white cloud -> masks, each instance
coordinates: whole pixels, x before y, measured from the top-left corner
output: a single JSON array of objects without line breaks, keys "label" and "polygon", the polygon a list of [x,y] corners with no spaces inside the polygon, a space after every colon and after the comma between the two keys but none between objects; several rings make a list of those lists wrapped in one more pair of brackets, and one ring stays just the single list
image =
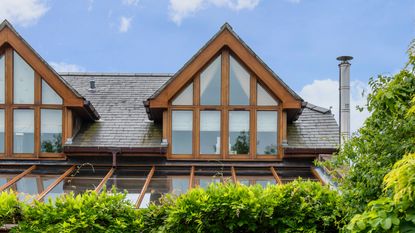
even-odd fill
[{"label": "white cloud", "polygon": [[258,5],[260,0],[170,0],[169,7],[169,14],[172,21],[179,25],[180,25],[183,19],[192,16],[197,12],[205,8],[212,6],[226,8],[236,11],[247,9],[248,10],[252,10]]},{"label": "white cloud", "polygon": [[87,0],[88,8],[87,9],[88,11],[92,11],[94,2],[94,0]]},{"label": "white cloud", "polygon": [[122,2],[124,5],[131,6],[137,6],[139,2],[139,0],[122,0]]},{"label": "white cloud", "polygon": [[86,69],[78,65],[74,64],[70,64],[63,62],[50,62],[49,64],[58,72],[82,72]]},{"label": "white cloud", "polygon": [[129,18],[127,17],[122,16],[120,19],[119,31],[122,32],[126,32],[130,29],[131,25],[132,17]]},{"label": "white cloud", "polygon": [[[332,112],[338,122],[339,108],[339,84],[337,80],[327,79],[325,80],[314,80],[312,84],[308,84],[304,86],[300,92],[300,96],[306,101],[321,107],[328,108],[332,107]],[[366,108],[361,112],[356,109],[357,106],[362,107],[366,107],[366,99],[369,92],[369,87],[364,83],[358,80],[351,80],[351,100],[350,104],[351,116],[351,131],[354,132],[363,125],[364,120],[370,115]]]},{"label": "white cloud", "polygon": [[42,17],[49,9],[44,0],[1,0],[0,7],[0,20],[7,19],[13,23],[18,24],[23,26],[27,26],[36,23],[38,19]]}]

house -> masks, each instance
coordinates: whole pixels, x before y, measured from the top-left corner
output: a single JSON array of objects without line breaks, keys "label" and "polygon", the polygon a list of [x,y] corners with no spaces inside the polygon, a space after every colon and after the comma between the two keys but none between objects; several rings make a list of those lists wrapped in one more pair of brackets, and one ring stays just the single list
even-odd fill
[{"label": "house", "polygon": [[330,110],[307,103],[278,77],[241,39],[228,24],[224,25],[176,74],[71,73],[56,73],[16,31],[9,22],[4,21],[0,27],[0,191],[12,189],[40,200],[72,191],[78,194],[90,189],[100,192],[105,185],[128,191],[127,198],[142,208],[150,201],[156,201],[160,195],[170,192],[178,194],[196,186],[204,187],[212,182],[240,182],[247,185],[252,184],[283,183],[299,177],[318,180],[313,168],[313,162],[320,154],[331,154],[337,150],[339,141],[339,128]]}]

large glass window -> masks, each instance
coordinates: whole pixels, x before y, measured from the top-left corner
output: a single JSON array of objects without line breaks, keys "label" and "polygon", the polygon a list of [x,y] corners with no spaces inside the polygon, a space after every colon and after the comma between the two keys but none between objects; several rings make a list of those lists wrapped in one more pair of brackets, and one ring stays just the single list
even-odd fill
[{"label": "large glass window", "polygon": [[249,115],[250,111],[230,111],[229,114],[229,154],[248,154],[250,150],[250,130],[249,132],[250,125],[249,123],[250,119]]},{"label": "large glass window", "polygon": [[41,152],[45,152],[58,153],[62,152],[62,111],[53,109],[42,109],[41,112]]},{"label": "large glass window", "polygon": [[13,132],[13,153],[34,153],[34,111],[30,109],[15,109],[14,112],[14,116],[13,121],[14,125]]},{"label": "large glass window", "polygon": [[278,102],[262,87],[258,82],[257,87],[257,105],[262,106],[277,106],[278,104]]},{"label": "large glass window", "polygon": [[13,81],[14,91],[14,98],[13,102],[17,104],[34,104],[34,70],[20,57],[18,53],[14,52],[13,55],[14,61],[13,66],[13,73],[14,77]]},{"label": "large glass window", "polygon": [[220,142],[221,138],[220,135],[221,115],[220,117],[221,111],[201,111],[200,114],[200,154],[220,154]]},{"label": "large glass window", "polygon": [[221,56],[219,56],[200,74],[200,105],[220,105],[221,98]]},{"label": "large glass window", "polygon": [[277,154],[277,143],[278,121],[278,113],[275,111],[257,111],[257,154],[262,154],[273,155]]},{"label": "large glass window", "polygon": [[0,153],[4,153],[4,147],[5,139],[4,141],[5,129],[5,118],[4,120],[5,116],[4,109],[0,109]]},{"label": "large glass window", "polygon": [[250,95],[250,75],[231,55],[230,58],[230,91],[229,89],[230,95],[230,105],[249,105]]},{"label": "large glass window", "polygon": [[173,100],[172,104],[175,105],[192,105],[193,103],[193,83],[191,83]]},{"label": "large glass window", "polygon": [[45,104],[62,104],[62,98],[46,83],[43,79],[42,82],[42,103]]},{"label": "large glass window", "polygon": [[5,57],[4,55],[0,55],[0,103],[5,103]]},{"label": "large glass window", "polygon": [[193,144],[193,136],[192,134],[193,130],[193,111],[172,111],[172,154],[192,154]]}]

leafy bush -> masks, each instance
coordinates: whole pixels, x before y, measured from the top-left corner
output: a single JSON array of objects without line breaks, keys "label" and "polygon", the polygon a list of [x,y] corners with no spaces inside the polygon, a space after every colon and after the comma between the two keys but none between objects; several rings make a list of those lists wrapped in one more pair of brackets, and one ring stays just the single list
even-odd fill
[{"label": "leafy bush", "polygon": [[391,77],[381,76],[369,83],[373,92],[368,97],[367,108],[372,114],[365,122],[362,128],[359,129],[357,134],[348,141],[337,155],[325,165],[345,175],[338,181],[345,200],[345,205],[348,209],[348,216],[351,217],[355,214],[363,212],[366,206],[370,201],[378,199],[382,194],[382,182],[383,178],[392,168],[393,164],[402,158],[405,154],[415,152],[415,114],[409,114],[414,105],[413,99],[415,94],[415,78],[414,69],[415,61],[412,49],[409,52],[409,62],[405,69]]},{"label": "leafy bush", "polygon": [[18,222],[16,221],[19,221],[21,217],[21,206],[19,202],[16,194],[12,191],[6,192],[8,191],[5,191],[0,193],[0,227],[4,224],[14,224]]},{"label": "leafy bush", "polygon": [[44,203],[40,202],[35,202],[33,206],[26,206],[23,210],[23,221],[19,223],[18,227],[12,230],[15,232],[138,232],[138,212],[129,202],[125,200],[125,194],[120,194],[103,192],[100,194],[91,191],[83,194],[75,196],[72,194],[64,195],[58,198],[53,202],[50,200]]},{"label": "leafy bush", "polygon": [[393,170],[385,176],[384,180],[385,188],[384,192],[386,197],[370,202],[367,209],[364,213],[355,216],[347,227],[347,230],[354,232],[415,232],[415,154],[411,154],[406,156],[395,164]]},{"label": "leafy bush", "polygon": [[285,185],[277,186],[269,186],[264,189],[260,186],[249,186],[230,184],[219,184],[209,186],[206,190],[199,188],[194,189],[176,199],[166,195],[161,205],[151,205],[148,209],[140,210],[140,227],[142,232],[336,232],[342,225],[342,214],[340,210],[340,197],[336,192],[315,182],[307,181],[296,181]]}]

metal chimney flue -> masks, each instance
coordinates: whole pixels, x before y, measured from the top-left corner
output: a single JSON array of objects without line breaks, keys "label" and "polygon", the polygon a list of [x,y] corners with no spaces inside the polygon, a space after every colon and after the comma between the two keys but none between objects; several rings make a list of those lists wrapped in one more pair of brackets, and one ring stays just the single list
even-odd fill
[{"label": "metal chimney flue", "polygon": [[340,61],[339,68],[339,114],[340,130],[339,134],[340,138],[340,145],[343,145],[350,137],[350,68],[351,64],[348,62],[354,58],[350,56],[341,56],[336,59]]},{"label": "metal chimney flue", "polygon": [[96,85],[95,80],[90,80],[89,85],[88,91],[91,92],[96,92]]}]

